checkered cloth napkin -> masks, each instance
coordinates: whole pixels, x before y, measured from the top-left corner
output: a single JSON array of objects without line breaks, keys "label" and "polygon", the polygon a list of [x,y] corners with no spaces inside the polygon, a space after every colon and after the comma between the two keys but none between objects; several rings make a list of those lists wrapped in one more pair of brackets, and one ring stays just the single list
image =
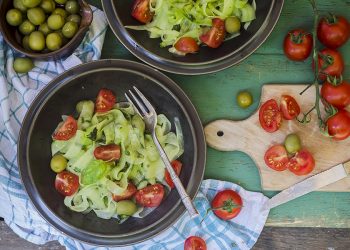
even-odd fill
[{"label": "checkered cloth napkin", "polygon": [[[18,56],[4,41],[0,34],[0,215],[12,229],[16,233],[21,237],[36,244],[43,244],[49,241],[57,240],[68,249],[109,249],[102,247],[91,246],[68,237],[62,234],[50,225],[40,216],[32,205],[22,185],[17,164],[17,140],[22,120],[31,102],[40,90],[57,75],[74,66],[89,61],[99,59],[107,26],[106,19],[103,12],[93,7],[94,17],[93,22],[88,33],[81,44],[72,55],[66,59],[53,62],[35,61],[35,68],[28,74],[20,74],[15,73],[12,66],[14,57]],[[269,199],[259,193],[249,192],[232,183],[214,180],[206,180],[201,183],[200,191],[195,199],[195,204],[202,217],[205,215],[211,201],[217,192],[224,189],[232,189],[237,191],[243,199],[243,208],[240,214],[229,222],[218,219],[211,211],[201,224],[199,220],[191,220],[186,213],[170,228],[161,234],[151,239],[133,246],[124,247],[119,249],[183,249],[185,239],[190,236],[195,235],[202,237],[206,242],[208,249],[250,249],[255,243],[265,223],[269,211],[262,211],[263,204]]]}]

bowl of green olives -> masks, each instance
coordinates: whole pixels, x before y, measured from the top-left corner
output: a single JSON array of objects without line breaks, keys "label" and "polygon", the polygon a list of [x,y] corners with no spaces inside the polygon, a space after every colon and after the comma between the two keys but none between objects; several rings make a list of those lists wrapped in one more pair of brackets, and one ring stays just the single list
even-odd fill
[{"label": "bowl of green olives", "polygon": [[90,6],[82,0],[2,0],[0,7],[0,13],[5,18],[0,18],[0,30],[6,42],[14,49],[22,54],[32,58],[54,60],[67,57],[77,48],[82,41],[92,21],[93,15]]}]

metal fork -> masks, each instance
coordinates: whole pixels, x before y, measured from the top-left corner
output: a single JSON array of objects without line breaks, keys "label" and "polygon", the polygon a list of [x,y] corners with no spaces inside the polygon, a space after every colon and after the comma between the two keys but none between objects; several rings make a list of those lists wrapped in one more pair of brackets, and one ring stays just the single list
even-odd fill
[{"label": "metal fork", "polygon": [[125,93],[127,99],[133,106],[135,110],[143,119],[145,123],[145,127],[147,132],[151,134],[153,140],[159,152],[161,158],[164,163],[179,194],[181,199],[189,214],[191,218],[198,216],[199,214],[194,205],[191,199],[187,193],[180,180],[173,169],[169,160],[164,150],[160,144],[158,140],[155,132],[155,128],[157,123],[157,115],[155,110],[151,104],[141,92],[134,86],[134,91],[129,90],[129,94]]}]

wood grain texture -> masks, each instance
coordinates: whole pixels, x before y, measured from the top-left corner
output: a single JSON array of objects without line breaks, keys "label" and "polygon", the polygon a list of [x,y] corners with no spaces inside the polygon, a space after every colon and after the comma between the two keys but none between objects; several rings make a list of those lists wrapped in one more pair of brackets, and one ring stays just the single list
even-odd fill
[{"label": "wood grain texture", "polygon": [[[259,121],[259,112],[257,111],[247,119],[241,121],[217,120],[208,124],[205,128],[205,134],[208,145],[218,150],[227,151],[232,151],[236,150],[245,152],[252,158],[258,167],[261,179],[261,184],[263,189],[273,191],[285,189],[313,175],[326,170],[338,164],[350,160],[350,154],[348,150],[350,147],[350,140],[336,141],[321,134],[318,128],[318,123],[316,111],[313,111],[310,115],[311,122],[307,124],[302,124],[294,120],[290,121],[284,120],[279,130],[273,133],[268,133],[261,128]],[[316,164],[314,171],[305,176],[297,176],[288,170],[280,172],[267,167],[264,161],[264,154],[272,145],[283,144],[286,136],[291,133],[296,133],[301,139],[303,148],[307,149],[314,156]],[[315,94],[315,87],[309,88],[301,97],[299,93],[305,89],[308,85],[287,85],[276,84],[262,86],[261,104],[271,99],[275,99],[279,102],[280,97],[284,94],[288,94],[294,97],[301,107],[301,111],[305,113],[314,106]],[[350,192],[350,176],[320,189],[320,191],[345,192]]]}]

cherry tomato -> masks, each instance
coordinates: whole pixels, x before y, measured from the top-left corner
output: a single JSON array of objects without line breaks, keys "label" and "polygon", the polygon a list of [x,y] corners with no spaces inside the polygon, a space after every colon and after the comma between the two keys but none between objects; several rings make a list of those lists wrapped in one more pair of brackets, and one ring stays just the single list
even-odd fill
[{"label": "cherry tomato", "polygon": [[55,130],[52,136],[54,140],[68,140],[72,138],[76,133],[77,129],[77,122],[72,116],[68,116],[66,117],[65,117],[63,122],[61,122]]},{"label": "cherry tomato", "polygon": [[107,89],[101,89],[98,94],[96,101],[96,112],[106,112],[112,109],[114,105],[116,102],[116,98],[114,94],[111,90]]},{"label": "cherry tomato", "polygon": [[[182,163],[180,162],[181,161],[175,160],[171,162],[171,164],[176,174],[179,176],[180,173],[182,168]],[[173,182],[170,176],[170,172],[169,174],[168,170],[165,170],[165,180],[170,187],[170,188],[174,188],[175,187]]]},{"label": "cherry tomato", "polygon": [[163,185],[159,184],[153,184],[155,185],[150,185],[145,187],[145,188],[138,190],[135,195],[136,202],[140,205],[146,207],[158,207],[161,202],[164,196],[165,191]]},{"label": "cherry tomato", "polygon": [[143,23],[147,23],[151,21],[153,17],[154,13],[150,11],[150,6],[149,8],[150,0],[135,0],[135,1],[132,8],[132,12],[131,14],[134,18]]},{"label": "cherry tomato", "polygon": [[176,42],[174,46],[176,50],[177,50],[186,54],[189,53],[194,53],[198,51],[199,49],[199,47],[195,39],[191,37],[182,37]]},{"label": "cherry tomato", "polygon": [[327,121],[328,133],[336,140],[343,140],[350,136],[350,116],[348,112],[344,110],[339,110],[336,114],[330,117]]},{"label": "cherry tomato", "polygon": [[302,175],[306,175],[312,172],[315,166],[315,161],[311,153],[304,149],[302,149],[296,153],[294,157],[291,158],[287,164],[288,169],[296,175],[300,176]]},{"label": "cherry tomato", "polygon": [[225,37],[226,33],[225,26],[225,22],[219,18],[214,18],[212,21],[212,26],[209,31],[204,34],[203,33],[200,37],[200,40],[208,46],[212,48],[216,48],[220,46],[222,43]]},{"label": "cherry tomato", "polygon": [[225,220],[229,220],[235,217],[240,213],[242,206],[243,203],[241,198],[239,194],[233,190],[227,189],[228,190],[224,190],[217,193],[212,201],[211,206],[215,215],[219,217],[220,219]]},{"label": "cherry tomato", "polygon": [[282,121],[282,115],[277,103],[275,99],[271,99],[267,101],[260,107],[259,114],[259,118],[260,124],[264,130],[271,133],[277,131],[281,125]]},{"label": "cherry tomato", "polygon": [[350,103],[350,85],[349,83],[345,81],[339,82],[335,79],[334,82],[328,80],[322,85],[321,92],[321,96],[330,104],[339,109],[341,109],[347,107]]},{"label": "cherry tomato", "polygon": [[79,177],[76,175],[70,172],[66,171],[63,171],[56,175],[55,183],[55,187],[58,192],[65,196],[70,196],[72,195],[78,190],[79,186]]},{"label": "cherry tomato", "polygon": [[321,19],[318,25],[317,34],[319,41],[327,47],[333,49],[339,48],[341,46],[346,43],[350,36],[350,25],[348,21],[343,17],[341,16],[337,16],[331,15],[327,18],[328,17],[321,18]]},{"label": "cherry tomato", "polygon": [[319,74],[319,79],[324,80],[325,80],[327,75],[339,77],[341,76],[344,70],[344,63],[343,59],[341,55],[338,51],[326,48],[322,50],[321,50],[319,55],[318,58],[319,68],[319,72],[323,72]]},{"label": "cherry tomato", "polygon": [[289,158],[288,160],[288,155],[286,150],[284,146],[280,145],[277,145],[270,147],[266,152],[264,156],[264,160],[267,166],[277,171],[283,171],[287,169],[287,165]]},{"label": "cherry tomato", "polygon": [[300,113],[300,107],[296,101],[292,96],[286,95],[282,95],[280,106],[283,116],[283,118],[287,120],[291,120],[297,117]]},{"label": "cherry tomato", "polygon": [[296,29],[289,32],[288,33],[285,38],[283,46],[285,55],[291,60],[296,61],[303,61],[309,57],[313,46],[313,42],[312,35],[308,33],[301,29]]},{"label": "cherry tomato", "polygon": [[122,194],[118,195],[113,194],[112,196],[113,200],[118,202],[118,201],[130,199],[137,191],[137,189],[135,185],[133,183],[129,182],[127,188]]},{"label": "cherry tomato", "polygon": [[108,145],[103,145],[99,146],[94,149],[94,155],[96,159],[99,159],[105,161],[115,161],[119,159],[120,159],[120,146],[114,144],[110,144]]},{"label": "cherry tomato", "polygon": [[184,244],[184,250],[207,250],[207,247],[205,241],[201,238],[197,236],[189,236],[191,237],[187,238]]}]

